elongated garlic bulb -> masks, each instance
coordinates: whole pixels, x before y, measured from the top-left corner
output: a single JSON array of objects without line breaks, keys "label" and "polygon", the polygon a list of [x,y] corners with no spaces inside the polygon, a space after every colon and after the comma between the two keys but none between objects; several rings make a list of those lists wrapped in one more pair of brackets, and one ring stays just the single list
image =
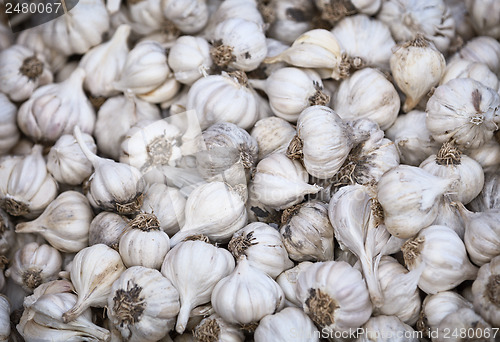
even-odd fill
[{"label": "elongated garlic bulb", "polygon": [[209,341],[214,342],[218,341],[239,342],[244,342],[244,335],[240,328],[233,324],[229,323],[224,320],[217,314],[213,314],[208,317],[204,318],[195,328],[193,334],[194,339],[201,341]]},{"label": "elongated garlic bulb", "polygon": [[500,281],[500,255],[491,260],[489,264],[484,264],[479,270],[476,278],[472,286],[473,303],[475,311],[494,327],[498,327],[500,324],[500,312],[498,309],[500,305],[499,285]]},{"label": "elongated garlic bulb", "polygon": [[94,217],[90,225],[89,232],[89,245],[104,244],[118,251],[118,249],[120,238],[127,228],[129,220],[124,216],[115,213],[103,211]]},{"label": "elongated garlic bulb", "polygon": [[16,123],[17,111],[17,107],[9,101],[8,97],[2,93],[0,93],[0,155],[7,153],[11,148],[15,146],[19,139],[20,133]]},{"label": "elongated garlic bulb", "polygon": [[170,48],[168,56],[168,64],[172,70],[177,81],[178,81],[184,84],[191,85],[197,80],[207,74],[213,62],[210,56],[210,45],[204,38],[192,36],[180,36]]},{"label": "elongated garlic bulb", "polygon": [[254,334],[254,338],[255,342],[263,342],[272,339],[273,341],[286,342],[294,339],[300,337],[301,341],[308,342],[318,342],[320,334],[313,322],[303,311],[297,308],[287,307],[279,312],[271,315],[265,316],[260,322]]}]

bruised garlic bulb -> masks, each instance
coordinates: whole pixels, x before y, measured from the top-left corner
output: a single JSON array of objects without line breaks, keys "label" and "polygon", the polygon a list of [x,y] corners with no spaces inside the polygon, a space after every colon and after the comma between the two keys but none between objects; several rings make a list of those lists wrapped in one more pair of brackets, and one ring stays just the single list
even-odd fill
[{"label": "bruised garlic bulb", "polygon": [[476,1],[466,0],[467,11],[468,10],[472,25],[478,35],[490,36],[497,39],[500,39],[500,27],[499,29],[500,22],[498,16],[494,13],[500,13],[500,3],[495,0],[488,0]]},{"label": "bruised garlic bulb", "polygon": [[188,34],[200,31],[206,24],[208,20],[208,13],[206,0],[161,0],[161,4],[164,17],[174,23],[176,27],[183,32]]},{"label": "bruised garlic bulb", "polygon": [[272,314],[282,309],[284,305],[284,293],[278,284],[268,275],[250,265],[250,263],[245,256],[241,256],[238,260],[237,265],[233,272],[226,277],[220,280],[214,288],[211,297],[211,302],[216,313],[229,323],[239,324],[249,328],[267,315]]},{"label": "bruised garlic bulb", "polygon": [[114,213],[104,211],[95,216],[90,225],[89,232],[89,245],[104,244],[118,251],[118,249],[120,238],[127,228],[129,220],[125,217]]},{"label": "bruised garlic bulb", "polygon": [[107,303],[107,299],[110,294],[112,284],[126,269],[118,252],[111,248],[103,244],[97,244],[80,250],[74,257],[70,273],[72,283],[78,296],[78,299],[72,308],[64,313],[62,316],[64,323],[70,322],[80,315],[89,307],[104,307]]},{"label": "bruised garlic bulb", "polygon": [[470,39],[457,53],[457,57],[465,59],[471,61],[483,63],[487,65],[493,73],[500,77],[500,42],[492,37],[484,36],[481,36]]},{"label": "bruised garlic bulb", "polygon": [[452,229],[445,226],[434,225],[423,229],[413,238],[406,241],[401,248],[403,253],[406,266],[411,270],[417,269],[422,264],[426,264],[418,283],[420,289],[427,293],[431,294],[452,289],[464,281],[467,280],[475,279],[477,272],[477,268],[470,263],[463,241],[459,237]]},{"label": "bruised garlic bulb", "polygon": [[497,124],[500,123],[500,96],[492,89],[485,86],[481,83],[472,79],[466,78],[461,79],[454,79],[445,84],[438,87],[432,96],[428,101],[426,110],[427,114],[426,124],[434,139],[439,142],[443,143],[452,139],[459,146],[467,148],[477,148],[486,143],[493,136],[493,132],[498,128]]},{"label": "bruised garlic bulb", "polygon": [[[431,340],[437,342],[444,342],[448,341],[453,342],[467,341],[474,337],[478,338],[482,341],[489,342],[495,342],[494,331],[488,323],[472,309],[467,307],[459,309],[455,312],[449,314],[443,318],[438,327],[436,337]],[[449,335],[449,331],[458,331],[461,333]]]},{"label": "bruised garlic bulb", "polygon": [[193,333],[194,339],[199,341],[214,342],[244,342],[244,335],[240,328],[233,324],[229,323],[224,320],[217,314],[213,314],[208,317],[204,318],[196,327]]},{"label": "bruised garlic bulb", "polygon": [[68,79],[60,83],[46,85],[39,88],[33,93],[29,100],[23,103],[19,109],[17,121],[20,128],[26,135],[35,141],[47,143],[53,143],[61,136],[65,134],[71,134],[75,126],[79,126],[82,132],[91,134],[94,128],[96,117],[95,113],[90,102],[83,91],[82,84],[85,77],[85,72],[82,68],[77,68]]},{"label": "bruised garlic bulb", "polygon": [[271,339],[278,342],[287,342],[300,337],[300,340],[306,342],[318,342],[320,334],[313,322],[303,311],[297,308],[287,307],[279,312],[271,315],[266,316],[260,321],[258,326],[254,333],[254,342],[261,342],[268,341]]},{"label": "bruised garlic bulb", "polygon": [[[61,136],[51,148],[47,157],[47,169],[58,182],[71,185],[79,185],[92,174],[92,165],[86,157],[79,146],[75,138],[71,134],[66,134]],[[97,148],[91,135],[83,133],[83,137],[84,141],[87,146],[93,153],[97,153]]]},{"label": "bruised garlic bulb", "polygon": [[258,163],[256,169],[252,182],[253,189],[258,197],[259,202],[272,208],[280,209],[285,209],[299,203],[303,200],[305,195],[314,194],[321,190],[320,186],[307,184],[308,174],[299,161],[290,159],[284,154],[278,153],[274,153],[265,158]]},{"label": "bruised garlic bulb", "polygon": [[36,88],[51,83],[54,78],[42,54],[33,51],[29,48],[22,45],[13,45],[0,52],[0,91],[14,101],[23,101],[28,99],[33,93]]},{"label": "bruised garlic bulb", "polygon": [[77,252],[88,245],[88,241],[90,225],[93,217],[93,213],[88,201],[81,193],[70,190],[62,193],[50,203],[41,215],[33,221],[20,223],[16,227],[16,233],[38,233],[42,236],[54,247],[62,252]]},{"label": "bruised garlic bulb", "polygon": [[281,118],[272,116],[273,117],[263,118],[256,122],[251,132],[251,136],[256,140],[258,147],[258,159],[259,161],[271,154],[276,152],[281,153],[285,153],[293,137],[297,134],[295,128],[287,121]]},{"label": "bruised garlic bulb", "polygon": [[499,89],[500,85],[498,78],[493,71],[490,70],[486,64],[482,63],[459,58],[455,58],[448,63],[439,84],[446,84],[449,80],[457,78],[471,78],[482,83],[488,87],[494,89]]},{"label": "bruised garlic bulb", "polygon": [[20,133],[16,121],[17,111],[17,107],[9,101],[6,95],[0,92],[0,155],[7,153],[11,148],[15,146],[19,139]]},{"label": "bruised garlic bulb", "polygon": [[209,302],[214,288],[219,281],[231,273],[235,267],[235,262],[231,254],[226,250],[212,245],[205,241],[195,240],[193,241],[184,241],[177,245],[166,255],[161,268],[161,272],[165,277],[171,281],[174,286],[179,292],[181,305],[176,325],[176,330],[180,335],[184,332],[191,310],[195,307]]},{"label": "bruised garlic bulb", "polygon": [[362,326],[363,332],[356,342],[382,342],[386,341],[397,342],[419,342],[418,335],[411,326],[403,322],[398,318],[394,316],[388,316],[382,315],[380,316],[372,317]]},{"label": "bruised garlic bulb", "polygon": [[30,218],[36,217],[39,214],[50,204],[57,194],[57,183],[47,171],[45,161],[42,155],[43,146],[39,145],[35,145],[31,150],[30,154],[23,156],[9,156],[0,161],[0,206],[11,215],[16,216],[24,216]]},{"label": "bruised garlic bulb", "polygon": [[210,54],[210,45],[204,38],[191,36],[180,36],[170,48],[168,56],[168,64],[172,70],[177,81],[178,81],[184,84],[191,85],[197,80],[207,74],[213,63]]},{"label": "bruised garlic bulb", "polygon": [[479,270],[476,278],[472,286],[473,302],[475,311],[494,327],[500,326],[500,309],[499,311],[500,303],[500,255],[491,260],[489,264],[484,264]]},{"label": "bruised garlic bulb", "polygon": [[166,323],[178,314],[180,306],[178,292],[169,280],[161,275],[159,271],[140,266],[133,266],[124,271],[111,287],[111,291],[107,299],[108,314],[111,321],[120,332],[124,339],[143,342],[152,341],[157,341],[167,334],[169,327]]},{"label": "bruised garlic bulb", "polygon": [[25,245],[16,252],[9,268],[5,271],[5,275],[12,278],[14,282],[22,286],[24,290],[31,292],[40,285],[49,281],[57,279],[58,273],[61,269],[62,263],[62,258],[60,253],[54,248],[46,244],[40,244],[33,242]]},{"label": "bruised garlic bulb", "polygon": [[[390,68],[396,84],[406,96],[406,99],[403,106],[403,111],[408,112],[414,108],[419,102],[440,80],[445,70],[446,64],[444,56],[436,49],[434,45],[426,39],[423,35],[419,34],[416,38],[398,47],[394,52],[390,59]],[[426,72],[421,72],[424,68]]]}]

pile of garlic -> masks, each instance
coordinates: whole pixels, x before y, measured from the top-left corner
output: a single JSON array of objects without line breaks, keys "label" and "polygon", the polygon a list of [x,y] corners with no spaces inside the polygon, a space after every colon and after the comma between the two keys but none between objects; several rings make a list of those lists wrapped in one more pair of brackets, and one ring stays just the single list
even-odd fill
[{"label": "pile of garlic", "polygon": [[497,341],[500,333],[500,0],[405,0],[80,0],[68,15],[14,35],[0,18],[0,341],[206,341]]}]

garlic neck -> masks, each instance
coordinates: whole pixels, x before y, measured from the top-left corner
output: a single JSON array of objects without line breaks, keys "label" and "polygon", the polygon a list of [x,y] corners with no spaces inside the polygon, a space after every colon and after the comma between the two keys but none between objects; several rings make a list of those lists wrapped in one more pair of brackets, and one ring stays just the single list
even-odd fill
[{"label": "garlic neck", "polygon": [[210,54],[211,57],[213,61],[216,65],[220,67],[224,67],[228,65],[230,63],[236,60],[235,56],[232,53],[234,48],[224,45],[221,40],[214,42],[214,48],[211,49]]}]

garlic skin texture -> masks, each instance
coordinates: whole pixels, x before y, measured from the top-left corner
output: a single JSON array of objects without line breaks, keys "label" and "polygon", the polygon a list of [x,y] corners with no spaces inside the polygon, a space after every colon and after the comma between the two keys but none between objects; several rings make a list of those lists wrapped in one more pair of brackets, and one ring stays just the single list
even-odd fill
[{"label": "garlic skin texture", "polygon": [[166,21],[161,8],[161,0],[154,0],[152,1],[127,2],[128,8],[127,14],[128,14],[133,23],[134,31],[141,35],[149,34],[162,29],[162,25],[166,25]]},{"label": "garlic skin texture", "polygon": [[75,255],[70,272],[71,281],[78,296],[78,299],[72,308],[64,313],[62,317],[65,323],[72,321],[90,307],[104,307],[107,303],[107,299],[110,294],[112,285],[126,269],[118,252],[111,248],[103,244],[97,244],[81,250]]},{"label": "garlic skin texture", "polygon": [[400,108],[400,98],[394,86],[385,76],[381,71],[371,68],[365,68],[354,73],[348,78],[342,81],[332,101],[332,107],[343,120],[353,120],[365,118],[373,120],[384,130],[390,127],[396,119]]},{"label": "garlic skin texture", "polygon": [[86,197],[82,193],[70,190],[62,193],[50,203],[41,215],[33,221],[20,223],[16,227],[16,233],[38,233],[46,239],[50,244],[61,252],[72,253],[80,251],[83,248],[88,246],[88,241],[90,225],[93,218],[93,212]]},{"label": "garlic skin texture", "polygon": [[499,168],[500,164],[500,144],[493,139],[486,143],[482,146],[477,149],[472,149],[467,151],[467,155],[479,163],[483,169],[484,173],[493,173]]},{"label": "garlic skin texture", "polygon": [[269,16],[272,22],[269,22],[270,25],[266,32],[266,35],[286,44],[290,44],[302,34],[307,31],[312,29],[312,25],[310,21],[315,9],[313,1],[289,0],[287,1],[271,1],[269,4],[271,12]]},{"label": "garlic skin texture", "polygon": [[62,263],[62,258],[60,253],[54,248],[46,244],[39,244],[34,242],[24,245],[21,249],[17,250],[11,263],[9,268],[5,271],[5,275],[12,278],[14,282],[22,286],[24,290],[30,293],[38,286],[49,281],[57,279],[58,273],[61,269]]},{"label": "garlic skin texture", "polygon": [[11,218],[4,210],[0,209],[0,255],[7,255],[8,252],[13,250],[14,243],[17,237],[14,231],[14,224],[11,219]]},{"label": "garlic skin texture", "polygon": [[280,274],[276,279],[276,281],[282,289],[285,295],[285,307],[296,307],[301,308],[302,306],[301,302],[297,298],[296,284],[300,274],[314,264],[314,262],[304,261],[297,264],[296,266],[289,269]]},{"label": "garlic skin texture", "polygon": [[0,93],[0,155],[7,153],[11,148],[15,146],[18,141],[20,137],[20,133],[16,122],[17,112],[17,107],[9,101],[8,97],[2,93]]},{"label": "garlic skin texture", "polygon": [[469,203],[468,207],[475,212],[486,211],[490,209],[500,209],[500,198],[498,195],[500,192],[500,175],[496,172],[492,172],[490,173],[485,173],[485,180],[483,188],[479,195],[475,199]]},{"label": "garlic skin texture", "polygon": [[251,186],[253,186],[255,194],[258,196],[258,201],[265,205],[278,210],[285,209],[303,201],[305,195],[314,194],[320,191],[320,186],[307,184],[309,177],[306,171],[299,161],[290,159],[284,154],[278,153],[274,153],[263,159],[257,164],[255,174],[253,178]]},{"label": "garlic skin texture", "polygon": [[300,309],[291,307],[287,307],[277,313],[266,316],[260,321],[258,326],[254,333],[254,342],[260,342],[269,341],[269,339],[279,342],[288,342],[300,336],[302,342],[319,342],[320,333],[310,318]]},{"label": "garlic skin texture", "polygon": [[296,287],[297,294],[297,298],[300,302],[304,311],[320,328],[332,333],[336,331],[347,331],[361,327],[368,320],[372,313],[372,306],[367,288],[360,272],[355,269],[345,262],[341,261],[328,261],[326,262],[316,262],[299,275]]},{"label": "garlic skin texture", "polygon": [[124,216],[119,215],[115,213],[107,212],[103,211],[94,217],[90,225],[89,232],[89,245],[104,244],[118,251],[118,249],[120,238],[128,227],[129,220]]},{"label": "garlic skin texture", "polygon": [[6,296],[2,295],[0,297],[0,341],[8,341],[11,331],[10,316],[10,312],[11,310],[9,301]]},{"label": "garlic skin texture", "polygon": [[180,36],[170,48],[168,56],[168,64],[172,70],[176,80],[184,84],[191,85],[200,78],[207,75],[209,70],[212,66],[212,60],[210,56],[210,45],[204,38],[192,36]]},{"label": "garlic skin texture", "polygon": [[[421,35],[417,35],[415,39],[398,47],[393,53],[390,59],[390,66],[393,78],[397,85],[406,96],[403,108],[403,112],[408,112],[414,108],[419,102],[440,80],[445,70],[446,64],[444,56],[436,49],[434,45]],[[427,72],[423,73],[423,68],[426,68]]]},{"label": "garlic skin texture", "polygon": [[395,316],[390,316],[380,315],[382,316],[371,317],[363,326],[364,331],[359,338],[354,341],[359,342],[382,342],[386,341],[397,342],[419,342],[417,334],[412,327],[405,323]]},{"label": "garlic skin texture", "polygon": [[[219,281],[231,273],[235,267],[235,262],[233,257],[227,250],[214,246],[207,242],[197,240],[189,241],[182,242],[176,246],[166,255],[161,268],[161,272],[174,286],[179,292],[181,306],[176,325],[176,330],[180,335],[185,331],[191,310],[195,307],[209,302],[214,288]],[[191,270],[191,272],[186,272],[186,270]]]},{"label": "garlic skin texture", "polygon": [[[200,341],[209,341],[232,342],[242,342],[245,340],[245,336],[239,327],[233,324],[231,324],[223,320],[218,314],[213,314],[201,320],[194,330],[193,335],[194,339]],[[180,336],[187,335],[185,334]]]},{"label": "garlic skin texture", "polygon": [[499,289],[498,285],[500,277],[500,255],[491,260],[489,264],[484,264],[478,271],[477,277],[472,285],[472,290],[474,310],[484,318],[489,323],[494,327],[500,326],[500,312],[498,309],[500,306],[499,293]]},{"label": "garlic skin texture", "polygon": [[161,0],[162,11],[165,18],[173,22],[178,29],[185,33],[191,34],[199,31],[208,23],[208,13],[206,0]]},{"label": "garlic skin texture", "polygon": [[279,117],[271,116],[273,117],[264,118],[257,121],[251,131],[251,136],[256,140],[258,147],[258,159],[259,161],[273,153],[285,153],[291,141],[296,134],[295,128],[287,121]]},{"label": "garlic skin texture", "polygon": [[[92,165],[83,153],[76,140],[71,134],[66,134],[61,136],[51,148],[47,157],[47,169],[54,178],[58,182],[70,185],[79,185],[92,174]],[[93,153],[97,153],[97,147],[91,135],[83,133],[83,137],[84,141],[87,146]]]},{"label": "garlic skin texture", "polygon": [[480,62],[486,64],[490,69],[494,73],[500,78],[500,42],[492,37],[486,36],[480,36],[471,39],[458,51],[456,56],[468,60],[476,62]]},{"label": "garlic skin texture", "polygon": [[500,13],[500,5],[498,1],[493,0],[489,0],[475,1],[467,0],[466,5],[468,10],[472,25],[477,33],[479,35],[490,36],[497,39],[500,39],[500,30],[499,26],[500,22],[498,17],[494,13]]},{"label": "garlic skin texture", "polygon": [[466,331],[470,329],[471,332],[474,331],[474,336],[482,337],[482,341],[492,342],[495,341],[493,330],[489,324],[471,308],[462,308],[457,311],[449,314],[439,323],[438,330],[439,334],[432,340],[438,342],[453,341],[451,342],[460,341],[466,341],[470,338],[466,336],[453,336],[446,338],[444,337],[449,330],[458,329],[458,331]]},{"label": "garlic skin texture", "polygon": [[229,243],[229,249],[237,261],[241,256],[245,256],[250,266],[255,268],[265,273],[274,279],[282,272],[293,267],[294,263],[289,259],[287,251],[282,241],[280,233],[274,228],[264,223],[257,222],[249,224],[235,233]]},{"label": "garlic skin texture", "polygon": [[108,314],[111,321],[120,332],[124,339],[136,341],[157,341],[164,337],[168,332],[169,327],[166,323],[178,314],[180,306],[178,292],[169,280],[163,276],[159,271],[139,266],[133,266],[124,271],[111,287],[111,291],[107,299]]},{"label": "garlic skin texture", "polygon": [[439,142],[443,143],[452,139],[458,146],[466,148],[477,148],[483,145],[492,138],[493,132],[497,129],[500,122],[500,96],[496,91],[483,85],[483,84],[472,79],[464,78],[462,79],[454,79],[443,85],[437,87],[434,93],[428,101],[426,109],[427,115],[426,124],[434,139]]},{"label": "garlic skin texture", "polygon": [[471,78],[481,83],[490,88],[498,90],[500,87],[500,81],[493,71],[490,70],[486,64],[459,58],[453,58],[447,65],[444,73],[439,83],[441,85],[446,83],[452,79],[459,78]]},{"label": "garlic skin texture", "polygon": [[127,40],[129,36],[131,28],[127,25],[120,25],[110,40],[91,49],[81,59],[79,66],[84,69],[87,75],[85,79],[84,86],[94,96],[98,96],[109,97],[119,92],[113,87],[113,82],[118,79],[123,68],[129,51],[127,44]]},{"label": "garlic skin texture", "polygon": [[24,156],[9,156],[0,161],[0,168],[2,177],[0,177],[0,206],[9,214],[15,216],[23,216],[27,218],[31,218],[35,217],[39,214],[50,204],[57,194],[57,183],[47,171],[45,161],[42,155],[43,146],[39,145],[34,145],[29,154]]},{"label": "garlic skin texture", "polygon": [[271,277],[259,270],[251,266],[246,257],[242,256],[238,261],[237,265],[231,274],[220,280],[214,288],[211,297],[212,305],[216,313],[229,323],[244,325],[254,323],[260,321],[264,316],[275,313],[284,307],[284,294],[281,288]]},{"label": "garlic skin texture", "polygon": [[450,227],[434,225],[423,229],[413,238],[406,241],[401,248],[404,256],[405,263],[410,271],[418,268],[421,264],[425,265],[423,272],[418,283],[419,288],[429,294],[434,294],[440,291],[446,291],[454,288],[465,280],[470,280],[475,279],[477,272],[477,268],[471,264],[468,258],[464,243],[460,238]]},{"label": "garlic skin texture", "polygon": [[8,96],[13,101],[24,101],[28,99],[38,87],[51,83],[53,79],[52,73],[42,54],[33,51],[29,48],[22,45],[15,44],[9,47],[0,52],[0,90],[3,94]]}]

